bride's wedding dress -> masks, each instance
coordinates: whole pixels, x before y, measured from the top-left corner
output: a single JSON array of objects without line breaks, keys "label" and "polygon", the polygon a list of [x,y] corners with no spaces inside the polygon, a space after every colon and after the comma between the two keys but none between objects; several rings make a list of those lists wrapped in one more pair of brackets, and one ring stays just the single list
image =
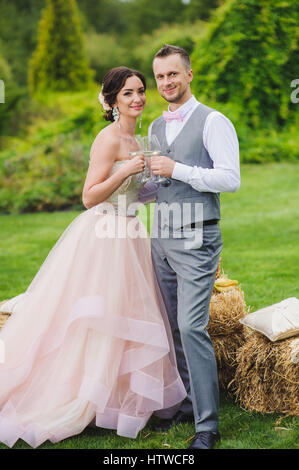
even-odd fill
[{"label": "bride's wedding dress", "polygon": [[[80,433],[90,424],[116,430],[119,435],[135,438],[154,411],[172,407],[185,399],[186,393],[176,367],[175,356],[165,308],[155,278],[151,260],[150,243],[145,227],[135,214],[134,203],[138,202],[138,194],[141,187],[135,175],[128,178],[107,201],[83,212],[71,222],[52,249],[25,292],[2,304],[0,310],[12,313],[0,332],[0,340],[4,354],[0,366],[0,440],[11,448],[20,437],[34,448],[49,439],[52,443]],[[119,197],[125,203],[114,213]],[[115,162],[112,171],[116,171],[123,162]]]}]

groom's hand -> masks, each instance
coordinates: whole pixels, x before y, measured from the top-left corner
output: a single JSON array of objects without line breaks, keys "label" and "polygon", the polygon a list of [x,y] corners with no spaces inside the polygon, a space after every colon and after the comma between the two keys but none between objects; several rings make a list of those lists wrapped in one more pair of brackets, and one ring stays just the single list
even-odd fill
[{"label": "groom's hand", "polygon": [[175,161],[170,158],[166,156],[154,156],[156,157],[151,157],[151,168],[154,175],[158,175],[169,178],[173,175],[172,174],[175,164]]}]

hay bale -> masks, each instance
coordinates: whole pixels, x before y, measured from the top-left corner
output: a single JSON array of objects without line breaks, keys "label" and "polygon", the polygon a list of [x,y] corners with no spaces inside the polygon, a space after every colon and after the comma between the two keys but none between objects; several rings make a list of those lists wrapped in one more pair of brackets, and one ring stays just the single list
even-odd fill
[{"label": "hay bale", "polygon": [[245,335],[244,333],[245,329],[244,327],[234,334],[226,335],[210,336],[213,344],[217,365],[219,386],[221,389],[229,391],[229,384],[233,379],[235,374],[236,366],[237,368],[236,355],[238,350],[243,344],[245,340]]},{"label": "hay bale", "polygon": [[291,361],[296,364],[299,363],[299,337],[295,338],[297,339],[292,339],[294,340],[290,343],[291,351]]},{"label": "hay bale", "polygon": [[215,283],[210,302],[210,317],[207,329],[213,343],[217,363],[219,387],[228,391],[229,385],[234,377],[236,366],[236,355],[237,351],[244,342],[245,338],[245,327],[238,321],[248,313],[248,309],[245,302],[244,295],[236,280],[230,280],[221,268],[221,258],[220,258],[215,277]]},{"label": "hay bale", "polygon": [[219,292],[214,290],[211,297],[210,306],[210,318],[207,330],[211,336],[230,334],[242,330],[242,326],[239,320],[249,313],[246,305],[243,291],[237,286],[235,286],[225,292]]},{"label": "hay bale", "polygon": [[239,349],[236,356],[237,365],[233,385],[237,400],[239,401],[241,406],[247,409],[264,413],[282,413],[288,415],[299,416],[299,365],[293,362],[291,357],[293,338],[272,342],[267,338],[261,334],[256,332],[249,332],[243,345]]},{"label": "hay bale", "polygon": [[244,342],[245,338],[244,331],[244,327],[238,334],[230,335],[220,335],[211,337],[213,344],[218,367],[221,368],[228,366],[230,367],[236,365],[236,352]]}]

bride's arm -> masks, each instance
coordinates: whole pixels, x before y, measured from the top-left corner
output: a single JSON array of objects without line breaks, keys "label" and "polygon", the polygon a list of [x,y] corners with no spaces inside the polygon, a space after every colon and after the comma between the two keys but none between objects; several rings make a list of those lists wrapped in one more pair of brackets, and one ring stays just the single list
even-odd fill
[{"label": "bride's arm", "polygon": [[143,170],[143,157],[139,156],[134,158],[125,164],[121,165],[119,170],[110,176],[109,176],[116,157],[120,151],[119,139],[114,138],[110,135],[102,135],[97,136],[91,148],[90,155],[90,162],[85,181],[82,193],[82,201],[85,207],[88,209],[101,202],[105,201],[123,182],[130,174],[135,174]]}]

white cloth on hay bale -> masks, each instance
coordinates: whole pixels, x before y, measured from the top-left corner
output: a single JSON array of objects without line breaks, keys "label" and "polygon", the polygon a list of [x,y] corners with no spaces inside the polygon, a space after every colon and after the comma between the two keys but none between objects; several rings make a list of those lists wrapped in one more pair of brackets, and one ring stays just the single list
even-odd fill
[{"label": "white cloth on hay bale", "polygon": [[276,341],[282,339],[291,337],[299,334],[299,299],[292,297],[249,314],[239,320],[242,324],[265,335],[269,339],[272,341]]}]

